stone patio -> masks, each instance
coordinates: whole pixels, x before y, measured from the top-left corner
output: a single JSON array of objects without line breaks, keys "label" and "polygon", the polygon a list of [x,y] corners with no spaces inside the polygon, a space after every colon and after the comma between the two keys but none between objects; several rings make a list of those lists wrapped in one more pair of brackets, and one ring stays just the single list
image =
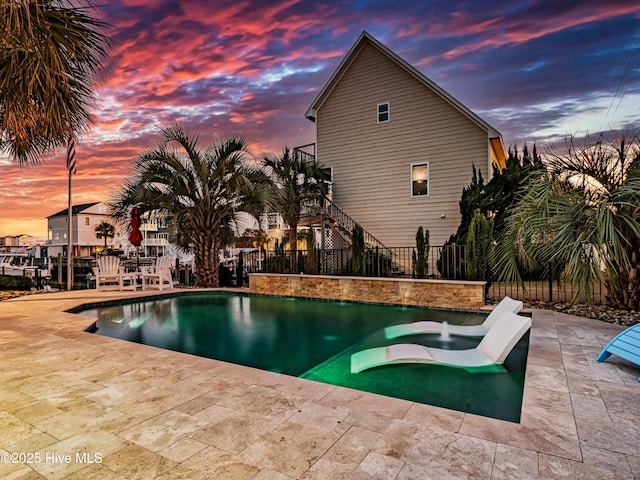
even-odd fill
[{"label": "stone patio", "polygon": [[0,303],[0,479],[241,479],[264,480],[313,479],[511,479],[515,478],[574,479],[640,479],[640,368],[614,356],[602,364],[595,360],[601,349],[622,327],[544,310],[534,310],[521,424],[516,424],[315,382],[86,333],[91,320],[64,311],[81,303],[139,294],[114,292],[77,291],[31,295]]}]

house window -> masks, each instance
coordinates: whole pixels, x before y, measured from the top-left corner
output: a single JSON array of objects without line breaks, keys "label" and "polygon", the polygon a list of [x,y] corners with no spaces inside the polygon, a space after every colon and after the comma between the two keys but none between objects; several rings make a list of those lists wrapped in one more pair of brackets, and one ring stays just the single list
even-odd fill
[{"label": "house window", "polygon": [[85,219],[85,225],[88,225],[86,226],[90,225],[90,219],[91,218],[87,217]]},{"label": "house window", "polygon": [[412,196],[418,196],[429,195],[429,163],[411,164],[411,171]]},{"label": "house window", "polygon": [[390,107],[389,102],[384,102],[386,103],[381,103],[377,105],[377,123],[385,123],[389,121],[390,119]]}]

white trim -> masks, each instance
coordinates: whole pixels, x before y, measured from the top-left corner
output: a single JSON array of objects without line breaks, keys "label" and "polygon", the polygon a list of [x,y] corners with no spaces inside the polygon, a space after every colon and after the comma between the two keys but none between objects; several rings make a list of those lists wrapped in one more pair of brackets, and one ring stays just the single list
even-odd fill
[{"label": "white trim", "polygon": [[[377,104],[376,111],[377,122],[378,124],[389,123],[390,121],[390,103],[389,101],[385,101]],[[380,112],[380,107],[384,105],[388,106],[387,107],[387,111],[385,112]],[[387,115],[387,119],[381,121],[380,119],[380,115],[386,113]]]},{"label": "white trim", "polygon": [[[429,197],[431,192],[430,177],[430,161],[423,161],[421,162],[415,162],[410,164],[410,194],[411,198]],[[413,174],[413,170],[414,166],[422,166],[427,165],[427,179],[426,177],[427,185],[427,191],[426,195],[414,195],[413,190],[413,185],[414,181]]]}]

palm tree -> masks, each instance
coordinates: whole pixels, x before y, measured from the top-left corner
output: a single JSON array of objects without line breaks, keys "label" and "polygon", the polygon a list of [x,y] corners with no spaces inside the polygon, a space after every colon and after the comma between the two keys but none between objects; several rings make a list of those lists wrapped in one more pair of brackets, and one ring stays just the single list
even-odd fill
[{"label": "palm tree", "polygon": [[265,231],[260,228],[255,229],[245,229],[244,235],[254,240],[254,244],[266,251],[268,247],[269,242],[271,239]]},{"label": "palm tree", "polygon": [[107,249],[107,242],[108,238],[115,238],[115,227],[111,224],[105,221],[103,221],[95,227],[95,234],[98,239],[104,238],[104,248]]},{"label": "palm tree", "polygon": [[601,136],[596,143],[589,143],[588,136],[583,146],[576,146],[573,137],[568,138],[566,153],[551,150],[546,161],[547,168],[539,170],[524,188],[506,223],[506,228],[497,250],[497,264],[502,280],[519,281],[518,263],[529,269],[545,267],[564,271],[579,289],[574,300],[589,300],[594,282],[604,282],[607,287],[609,304],[618,308],[639,309],[640,303],[640,141],[626,136],[612,142]]},{"label": "palm tree", "polygon": [[[199,287],[217,287],[219,283],[219,252],[226,234],[236,223],[241,212],[257,216],[269,202],[273,188],[269,178],[252,163],[247,148],[247,143],[242,137],[232,136],[218,141],[206,148],[200,148],[197,135],[184,130],[181,126],[175,124],[161,129],[162,139],[157,147],[144,153],[136,160],[136,175],[124,184],[111,206],[115,217],[125,219],[130,208],[135,204],[144,212],[151,211],[171,218],[179,246],[192,251],[194,255],[195,271],[195,284]],[[171,148],[174,141],[178,148]]]},{"label": "palm tree", "polygon": [[315,201],[322,200],[327,193],[328,189],[322,168],[316,162],[307,162],[294,150],[293,155],[286,146],[281,156],[274,158],[263,158],[262,163],[271,176],[277,187],[277,212],[281,214],[284,220],[289,226],[289,242],[291,250],[297,250],[297,229],[302,213],[303,207]]},{"label": "palm tree", "polygon": [[89,109],[94,98],[93,90],[105,72],[109,57],[109,41],[104,32],[106,24],[90,15],[92,7],[90,0],[11,0],[0,2],[0,152],[7,152],[21,164],[29,158],[35,162],[85,129],[91,121]]}]

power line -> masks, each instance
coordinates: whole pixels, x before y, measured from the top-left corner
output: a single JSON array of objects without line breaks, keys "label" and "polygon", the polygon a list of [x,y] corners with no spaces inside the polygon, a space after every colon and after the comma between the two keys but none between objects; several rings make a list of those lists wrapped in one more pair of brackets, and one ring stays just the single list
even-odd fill
[{"label": "power line", "polygon": [[[631,54],[628,59],[625,69],[619,81],[618,86],[605,116],[607,119],[611,110],[622,87],[628,72],[633,63],[633,59],[640,48],[640,34],[638,34],[638,38]],[[635,76],[636,71],[640,66],[640,56],[638,62],[638,63],[632,70],[631,76],[627,82],[623,92],[619,99],[611,117],[615,116],[624,96],[627,92]]]}]

